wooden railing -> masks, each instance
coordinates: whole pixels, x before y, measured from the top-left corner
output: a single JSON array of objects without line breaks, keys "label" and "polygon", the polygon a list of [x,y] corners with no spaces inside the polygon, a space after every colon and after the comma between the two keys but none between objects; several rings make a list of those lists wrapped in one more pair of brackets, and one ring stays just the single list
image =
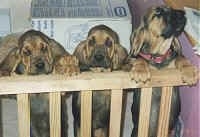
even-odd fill
[{"label": "wooden railing", "polygon": [[170,109],[170,105],[172,93],[172,86],[186,85],[186,83],[182,83],[181,74],[178,70],[174,69],[166,69],[161,71],[151,71],[152,79],[148,82],[144,84],[140,83],[136,83],[135,81],[131,80],[130,73],[126,72],[120,72],[94,73],[83,73],[77,76],[68,77],[57,75],[28,76],[22,76],[8,77],[0,78],[0,95],[17,94],[18,114],[18,121],[19,137],[30,137],[30,107],[29,94],[36,93],[49,93],[50,116],[50,137],[60,137],[61,133],[61,95],[60,91],[81,91],[81,137],[91,137],[91,122],[87,121],[91,121],[92,107],[92,91],[97,90],[111,90],[110,130],[109,137],[120,137],[121,111],[122,113],[122,99],[123,89],[132,88],[142,88],[141,93],[140,115],[139,122],[139,126],[138,137],[147,137],[148,131],[150,108],[152,92],[152,87],[162,87],[162,93],[158,126],[158,137],[167,137],[168,133],[168,125]]}]

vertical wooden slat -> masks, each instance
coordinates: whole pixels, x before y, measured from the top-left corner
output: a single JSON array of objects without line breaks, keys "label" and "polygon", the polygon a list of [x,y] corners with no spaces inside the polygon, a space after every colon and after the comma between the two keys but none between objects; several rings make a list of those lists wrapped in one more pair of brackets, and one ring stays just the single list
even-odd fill
[{"label": "vertical wooden slat", "polygon": [[19,133],[19,137],[30,137],[30,104],[29,95],[27,94],[18,94],[17,96],[18,112],[18,123]]},{"label": "vertical wooden slat", "polygon": [[158,128],[157,137],[168,137],[169,120],[170,116],[171,102],[172,92],[172,88],[174,87],[163,87],[162,90],[161,102],[159,103],[161,103],[160,106],[160,111],[159,115]]},{"label": "vertical wooden slat", "polygon": [[91,137],[91,130],[92,114],[92,91],[81,91],[81,134],[80,132],[81,136],[82,137]]},{"label": "vertical wooden slat", "polygon": [[61,135],[61,96],[60,92],[55,92],[53,93],[49,93],[49,104],[50,110],[49,108],[50,112],[50,137],[60,137]]},{"label": "vertical wooden slat", "polygon": [[2,111],[2,98],[0,96],[0,137],[3,137],[3,121],[2,116],[3,118]]},{"label": "vertical wooden slat", "polygon": [[152,92],[152,88],[142,88],[141,90],[140,105],[139,120],[138,136],[139,137],[148,137],[149,120],[150,116],[151,104]]},{"label": "vertical wooden slat", "polygon": [[120,132],[121,122],[122,106],[123,91],[121,90],[112,90],[111,93],[111,103],[110,118],[110,130],[109,137],[120,137]]}]

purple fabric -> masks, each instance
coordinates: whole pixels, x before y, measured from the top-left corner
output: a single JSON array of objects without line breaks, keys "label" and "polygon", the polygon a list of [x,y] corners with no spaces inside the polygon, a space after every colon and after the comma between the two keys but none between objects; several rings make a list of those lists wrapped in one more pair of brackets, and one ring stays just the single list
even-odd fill
[{"label": "purple fabric", "polygon": [[[200,119],[200,81],[198,81],[198,82],[195,86],[189,87],[188,86],[182,87],[180,89],[181,93],[182,109],[181,115],[184,122],[184,137],[200,137],[200,127],[199,123]],[[134,27],[137,27],[139,25],[141,18],[146,10],[147,9],[152,6],[160,5],[164,4],[162,0],[128,0],[128,2],[130,6],[133,17],[133,23]],[[196,55],[195,55],[189,42],[185,36],[186,35],[181,35],[179,39],[182,45],[182,50],[185,57],[189,59],[192,63],[200,68],[200,57],[199,57]]]},{"label": "purple fabric", "polygon": [[[200,81],[198,81],[198,82],[195,86],[189,87],[181,87],[180,89],[181,93],[182,109],[181,115],[184,122],[184,137],[200,137],[200,127],[199,123],[200,119]],[[189,42],[185,36],[186,35],[182,35],[180,38],[180,41],[182,45],[182,50],[185,57],[187,58],[195,65],[199,68],[200,68],[200,57],[199,57],[196,55],[194,53]]]},{"label": "purple fabric", "polygon": [[164,4],[163,1],[159,0],[128,0],[128,2],[130,6],[131,12],[133,16],[134,19],[132,20],[133,22],[134,27],[137,27],[139,25],[143,15],[144,15],[144,14],[146,10],[147,9],[153,6],[162,5]]}]

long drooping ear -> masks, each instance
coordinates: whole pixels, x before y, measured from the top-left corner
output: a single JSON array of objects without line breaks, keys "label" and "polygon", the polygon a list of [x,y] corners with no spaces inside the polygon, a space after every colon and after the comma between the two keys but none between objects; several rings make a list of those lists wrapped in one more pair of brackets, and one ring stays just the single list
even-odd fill
[{"label": "long drooping ear", "polygon": [[182,48],[179,40],[175,37],[174,38],[172,42],[172,46],[174,50],[179,54],[177,55],[181,55],[182,53]]},{"label": "long drooping ear", "polygon": [[131,38],[131,49],[129,55],[132,56],[137,56],[141,49],[144,43],[147,39],[147,35],[148,35],[147,31],[144,30],[146,29],[141,27],[139,28],[134,32],[132,33]]},{"label": "long drooping ear", "polygon": [[49,58],[51,55],[52,62],[52,60],[62,56],[62,55],[66,55],[66,54],[70,55],[64,48],[64,47],[53,39],[49,39],[48,44],[48,48]]},{"label": "long drooping ear", "polygon": [[87,48],[86,50],[87,45],[87,41],[85,41],[87,40],[83,41],[78,45],[74,51],[73,55],[77,57],[79,61],[79,66],[81,71],[89,70],[88,62],[87,53]]},{"label": "long drooping ear", "polygon": [[113,70],[122,69],[120,68],[124,65],[122,64],[125,64],[125,60],[127,59],[128,55],[128,53],[126,49],[120,45],[118,44],[116,44],[115,47],[114,53],[112,59],[112,70]]}]

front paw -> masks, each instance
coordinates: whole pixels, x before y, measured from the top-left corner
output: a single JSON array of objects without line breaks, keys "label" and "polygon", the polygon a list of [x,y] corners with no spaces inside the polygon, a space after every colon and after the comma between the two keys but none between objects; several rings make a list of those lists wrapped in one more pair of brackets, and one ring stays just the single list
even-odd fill
[{"label": "front paw", "polygon": [[80,74],[80,68],[77,66],[72,65],[70,66],[66,66],[66,67],[63,72],[64,75],[68,76],[72,76]]},{"label": "front paw", "polygon": [[54,72],[52,73],[57,74],[68,76],[72,76],[77,75],[80,73],[80,70],[78,66],[72,65],[66,65],[68,66],[64,66],[57,68],[59,67],[55,67],[54,70]]},{"label": "front paw", "polygon": [[190,66],[186,66],[180,69],[181,74],[183,82],[187,83],[189,85],[195,85],[193,84],[197,83],[198,80],[200,75],[198,70],[197,67],[196,67],[192,65],[188,65]]},{"label": "front paw", "polygon": [[65,55],[61,57],[56,61],[56,63],[55,64],[53,73],[56,74],[60,74],[68,76],[71,76],[76,75],[80,73],[80,69],[78,65],[79,63],[78,64],[78,60],[75,56],[69,55]]},{"label": "front paw", "polygon": [[151,75],[149,66],[148,65],[145,61],[140,60],[136,60],[134,63],[132,68],[130,72],[131,72],[131,79],[136,81],[137,82],[142,82],[144,83],[148,81],[149,80],[150,80]]},{"label": "front paw", "polygon": [[136,81],[137,82],[141,82],[145,83],[146,81],[150,80],[150,71],[147,69],[143,68],[133,67],[131,71],[131,79]]}]

